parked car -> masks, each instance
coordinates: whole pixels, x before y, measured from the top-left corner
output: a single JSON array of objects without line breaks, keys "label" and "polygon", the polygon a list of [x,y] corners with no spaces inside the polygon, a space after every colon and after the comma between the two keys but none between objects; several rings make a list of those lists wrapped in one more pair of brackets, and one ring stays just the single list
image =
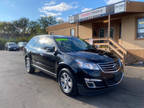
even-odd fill
[{"label": "parked car", "polygon": [[93,46],[89,44],[84,41],[74,37],[58,36],[40,35],[42,36],[36,36],[29,41],[24,50],[25,54],[25,61],[26,71],[29,73],[34,73],[36,68],[56,78],[63,93],[70,96],[77,95],[79,87],[80,88],[87,90],[94,90],[101,89],[118,85],[122,81],[123,77],[123,65],[121,62],[121,60],[112,54],[111,53],[98,50]]},{"label": "parked car", "polygon": [[19,49],[18,45],[14,42],[7,42],[5,45],[5,50],[12,51],[18,51]]},{"label": "parked car", "polygon": [[18,42],[18,45],[21,50],[24,50],[22,49],[26,46],[27,42]]}]

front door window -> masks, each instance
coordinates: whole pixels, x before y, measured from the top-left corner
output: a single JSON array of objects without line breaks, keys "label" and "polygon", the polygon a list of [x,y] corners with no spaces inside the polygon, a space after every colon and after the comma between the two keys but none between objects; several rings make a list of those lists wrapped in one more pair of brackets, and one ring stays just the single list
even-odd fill
[{"label": "front door window", "polygon": [[110,37],[113,38],[115,37],[113,37],[114,31],[114,30],[115,29],[111,28],[110,33]]},{"label": "front door window", "polygon": [[[114,29],[112,27],[110,30],[110,38],[114,38]],[[108,29],[104,30],[106,31],[106,37],[108,37]]]},{"label": "front door window", "polygon": [[105,30],[102,28],[101,28],[99,33],[99,37],[102,38],[106,37],[104,36]]}]

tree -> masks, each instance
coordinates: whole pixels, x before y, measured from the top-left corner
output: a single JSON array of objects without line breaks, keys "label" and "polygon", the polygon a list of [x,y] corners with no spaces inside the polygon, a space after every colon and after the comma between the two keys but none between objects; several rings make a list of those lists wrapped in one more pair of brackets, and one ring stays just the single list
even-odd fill
[{"label": "tree", "polygon": [[0,33],[4,35],[7,35],[8,33],[8,36],[17,36],[21,37],[26,36],[30,36],[31,34],[31,36],[39,34],[46,34],[47,32],[46,33],[46,28],[51,25],[63,23],[65,21],[61,20],[56,20],[56,18],[51,16],[47,17],[42,17],[35,21],[29,21],[29,19],[27,18],[21,18],[12,22],[0,22]]},{"label": "tree", "polygon": [[42,17],[39,19],[38,20],[39,23],[42,31],[44,33],[46,33],[46,28],[51,25],[57,24],[56,18],[51,16],[47,17]]},{"label": "tree", "polygon": [[14,25],[10,22],[1,22],[0,25],[0,33],[11,34],[15,33],[15,29]]},{"label": "tree", "polygon": [[37,29],[38,23],[36,21],[33,21],[29,22],[29,30],[30,34],[36,34],[37,30],[36,27]]},{"label": "tree", "polygon": [[24,36],[26,34],[28,34],[28,30],[29,20],[28,18],[20,18],[20,19],[13,22],[15,29],[16,27],[16,32],[23,35]]}]

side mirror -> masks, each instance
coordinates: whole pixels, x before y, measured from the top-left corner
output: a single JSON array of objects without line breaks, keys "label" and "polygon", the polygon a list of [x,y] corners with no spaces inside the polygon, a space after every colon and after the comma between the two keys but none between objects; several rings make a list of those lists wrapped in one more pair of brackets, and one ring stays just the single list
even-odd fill
[{"label": "side mirror", "polygon": [[54,54],[56,57],[58,54],[62,54],[58,51],[60,50],[56,50]]},{"label": "side mirror", "polygon": [[45,48],[44,49],[48,52],[55,52],[55,47],[47,47]]}]

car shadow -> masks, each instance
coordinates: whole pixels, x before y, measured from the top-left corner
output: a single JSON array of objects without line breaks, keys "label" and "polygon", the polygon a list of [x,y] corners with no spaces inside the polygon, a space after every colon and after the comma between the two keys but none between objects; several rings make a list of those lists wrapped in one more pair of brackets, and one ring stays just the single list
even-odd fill
[{"label": "car shadow", "polygon": [[39,77],[47,78],[45,79],[51,79],[55,81],[57,81],[56,78],[53,77],[41,71],[38,71],[38,70],[34,73],[32,74]]},{"label": "car shadow", "polygon": [[[107,88],[103,90],[99,90],[94,93],[93,91],[91,94],[91,92],[84,94],[78,95],[80,96],[72,97],[72,99],[73,99],[79,102],[80,102],[85,105],[89,105],[98,108],[143,108],[144,104],[143,99],[144,101],[144,80],[139,78],[135,78],[125,77],[124,78],[122,82],[122,83],[115,87],[109,88]],[[56,81],[56,79],[40,71],[38,73],[37,71],[34,75],[48,79],[52,79],[52,80]]]},{"label": "car shadow", "polygon": [[106,89],[102,92],[98,92],[93,94],[93,92],[91,95],[91,93],[79,96],[74,98],[75,99],[83,103],[83,104],[87,104],[93,106],[97,108],[143,108],[144,104],[144,80],[138,78],[134,78],[124,77],[124,79],[122,83],[116,87],[108,89]]}]

